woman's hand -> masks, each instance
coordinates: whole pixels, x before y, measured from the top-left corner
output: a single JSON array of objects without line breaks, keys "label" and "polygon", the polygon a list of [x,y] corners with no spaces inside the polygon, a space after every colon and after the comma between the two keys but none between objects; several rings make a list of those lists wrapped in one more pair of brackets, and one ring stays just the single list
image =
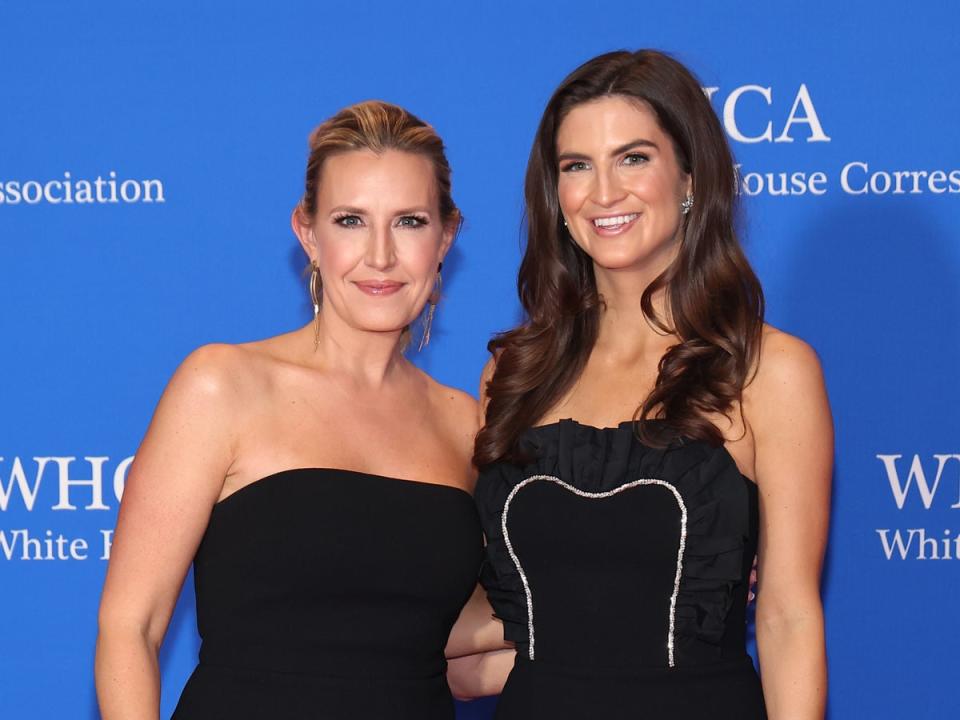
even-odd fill
[{"label": "woman's hand", "polygon": [[470,598],[463,608],[451,631],[444,653],[448,659],[458,658],[508,648],[509,646],[504,640],[502,623],[493,616],[493,611],[482,587],[478,584]]},{"label": "woman's hand", "polygon": [[470,700],[482,697],[500,694],[513,667],[516,654],[515,650],[505,649],[490,652],[456,658],[449,661],[447,674],[448,684],[454,697],[459,700]]},{"label": "woman's hand", "polygon": [[515,653],[504,640],[502,623],[493,616],[493,612],[482,587],[478,583],[471,597],[462,610],[450,634],[445,651],[448,662],[447,678],[452,692],[457,699],[464,700],[500,693],[513,665]]}]

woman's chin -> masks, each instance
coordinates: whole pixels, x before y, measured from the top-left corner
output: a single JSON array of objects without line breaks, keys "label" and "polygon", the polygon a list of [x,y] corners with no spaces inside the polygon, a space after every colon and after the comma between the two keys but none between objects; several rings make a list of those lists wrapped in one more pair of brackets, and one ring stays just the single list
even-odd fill
[{"label": "woman's chin", "polygon": [[382,334],[399,334],[414,323],[417,318],[357,318],[350,324],[356,330],[362,332]]}]

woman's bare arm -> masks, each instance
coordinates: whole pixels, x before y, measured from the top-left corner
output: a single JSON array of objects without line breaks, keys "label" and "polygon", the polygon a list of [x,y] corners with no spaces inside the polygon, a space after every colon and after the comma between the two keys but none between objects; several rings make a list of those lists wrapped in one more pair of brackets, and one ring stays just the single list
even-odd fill
[{"label": "woman's bare arm", "polygon": [[[513,666],[516,653],[504,639],[502,622],[495,618],[484,589],[479,584],[463,609],[451,634],[445,653],[449,659],[447,677],[452,692],[457,699],[466,700],[500,693]],[[480,381],[478,415],[478,427],[484,424],[487,399],[486,387],[495,369],[495,359],[491,358],[484,367]]]},{"label": "woman's bare arm", "polygon": [[756,630],[764,693],[770,720],[822,720],[825,711],[827,682],[823,614],[820,593],[820,579],[828,528],[833,451],[832,421],[819,362],[814,352],[803,342],[777,331],[766,332],[758,372],[745,397],[745,408],[754,433],[756,446],[755,467],[760,499],[760,536]]},{"label": "woman's bare arm", "polygon": [[166,389],[128,475],[121,505],[100,607],[95,669],[98,699],[103,720],[158,720],[161,691],[157,655],[184,579],[234,456],[233,419],[237,410],[235,379],[236,349],[225,346],[209,346],[192,353],[179,368]]}]

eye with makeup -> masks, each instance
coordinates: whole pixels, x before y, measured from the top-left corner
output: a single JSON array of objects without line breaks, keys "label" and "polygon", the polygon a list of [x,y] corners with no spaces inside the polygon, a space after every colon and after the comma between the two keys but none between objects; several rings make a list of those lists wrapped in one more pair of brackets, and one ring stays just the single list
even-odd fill
[{"label": "eye with makeup", "polygon": [[332,216],[332,222],[343,227],[350,228],[362,226],[363,222],[359,215],[349,213],[340,213]]},{"label": "eye with makeup", "polygon": [[582,171],[588,168],[590,166],[585,161],[579,160],[575,160],[562,164],[560,170],[565,173]]},{"label": "eye with makeup", "polygon": [[649,161],[649,156],[645,154],[633,152],[635,153],[629,153],[623,157],[622,164],[629,166],[635,166],[644,164]]},{"label": "eye with makeup", "polygon": [[397,219],[395,224],[397,227],[418,228],[427,226],[429,224],[429,220],[426,216],[420,215],[403,215]]}]

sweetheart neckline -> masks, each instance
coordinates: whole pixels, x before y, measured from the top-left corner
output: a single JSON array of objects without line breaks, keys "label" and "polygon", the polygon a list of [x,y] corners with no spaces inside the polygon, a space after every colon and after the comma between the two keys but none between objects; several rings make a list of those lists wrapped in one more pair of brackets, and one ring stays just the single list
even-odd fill
[{"label": "sweetheart neckline", "polygon": [[215,503],[213,507],[215,509],[246,490],[262,483],[287,475],[305,473],[344,474],[356,477],[362,477],[401,483],[405,486],[410,485],[423,486],[427,488],[435,488],[452,490],[473,502],[473,495],[464,488],[452,485],[401,478],[345,468],[307,466],[307,467],[288,468],[271,473],[246,484]]}]

